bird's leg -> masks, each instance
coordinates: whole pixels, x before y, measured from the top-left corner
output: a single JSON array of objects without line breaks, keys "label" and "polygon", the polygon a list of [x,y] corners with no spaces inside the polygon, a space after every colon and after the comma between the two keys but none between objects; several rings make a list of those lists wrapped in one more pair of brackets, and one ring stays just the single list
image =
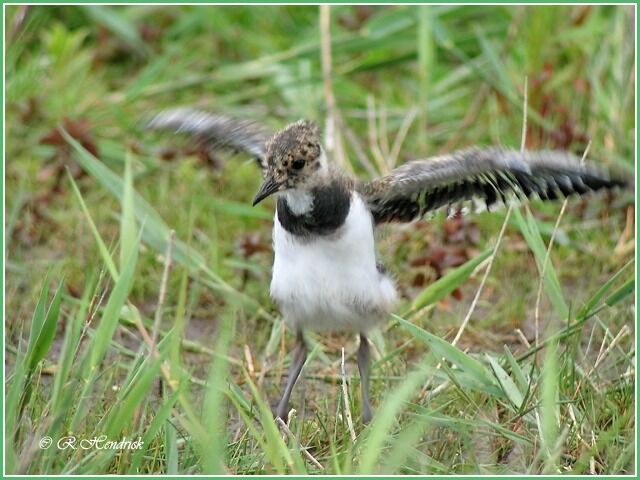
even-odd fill
[{"label": "bird's leg", "polygon": [[361,381],[361,392],[362,400],[361,405],[363,422],[368,423],[372,418],[372,413],[369,398],[369,379],[370,353],[369,342],[366,336],[361,333],[360,336],[360,343],[357,356],[358,365]]},{"label": "bird's leg", "polygon": [[296,346],[289,371],[286,385],[276,410],[276,417],[280,418],[286,422],[288,410],[289,401],[292,391],[301,371],[307,357],[307,347],[302,332],[298,330],[296,338]]}]

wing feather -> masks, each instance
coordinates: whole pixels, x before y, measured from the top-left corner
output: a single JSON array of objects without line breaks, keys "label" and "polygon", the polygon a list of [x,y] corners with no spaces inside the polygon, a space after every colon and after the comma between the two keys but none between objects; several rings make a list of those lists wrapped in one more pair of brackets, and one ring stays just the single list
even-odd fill
[{"label": "wing feather", "polygon": [[147,124],[148,128],[159,130],[169,130],[178,133],[185,133],[192,136],[206,147],[213,150],[218,149],[227,149],[237,152],[244,152],[254,157],[262,169],[266,169],[266,142],[273,134],[270,130],[257,122],[239,119],[223,115],[214,114],[190,108],[182,107],[163,111],[155,115]]},{"label": "wing feather", "polygon": [[360,185],[359,190],[368,203],[376,223],[410,221],[440,208],[454,205],[470,200],[481,203],[488,208],[497,203],[507,203],[510,198],[521,200],[538,197],[544,200],[553,200],[575,194],[583,194],[591,191],[627,186],[627,181],[620,178],[613,178],[604,170],[589,164],[582,164],[576,156],[567,152],[547,150],[522,152],[495,147],[485,148],[473,147],[447,155],[409,162],[392,171],[389,175]]}]

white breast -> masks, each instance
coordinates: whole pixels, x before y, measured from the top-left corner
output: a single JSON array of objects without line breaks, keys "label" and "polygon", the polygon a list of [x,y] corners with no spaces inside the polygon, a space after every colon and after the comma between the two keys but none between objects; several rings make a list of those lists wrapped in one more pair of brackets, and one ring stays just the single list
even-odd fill
[{"label": "white breast", "polygon": [[275,213],[273,239],[275,254],[271,287],[271,294],[288,323],[297,329],[326,330],[340,330],[365,332],[386,317],[396,300],[396,291],[391,279],[377,270],[374,243],[372,218],[365,204],[357,193],[353,193],[350,210],[344,224],[333,234],[312,238],[296,237],[283,229]]}]

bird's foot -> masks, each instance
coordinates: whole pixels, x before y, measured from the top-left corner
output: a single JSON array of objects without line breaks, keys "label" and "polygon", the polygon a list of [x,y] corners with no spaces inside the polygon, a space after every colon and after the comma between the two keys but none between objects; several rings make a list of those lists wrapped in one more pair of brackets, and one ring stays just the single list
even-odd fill
[{"label": "bird's foot", "polygon": [[288,419],[290,414],[290,410],[287,404],[282,405],[280,402],[273,412],[274,416],[275,419],[280,418],[284,423],[288,423]]}]

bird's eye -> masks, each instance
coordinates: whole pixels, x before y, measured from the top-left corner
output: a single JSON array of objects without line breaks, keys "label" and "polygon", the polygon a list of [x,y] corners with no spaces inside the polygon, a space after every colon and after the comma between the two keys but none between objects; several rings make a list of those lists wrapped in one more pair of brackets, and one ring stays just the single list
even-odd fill
[{"label": "bird's eye", "polygon": [[296,159],[292,164],[292,168],[298,170],[303,168],[305,164],[305,160],[303,159]]}]

